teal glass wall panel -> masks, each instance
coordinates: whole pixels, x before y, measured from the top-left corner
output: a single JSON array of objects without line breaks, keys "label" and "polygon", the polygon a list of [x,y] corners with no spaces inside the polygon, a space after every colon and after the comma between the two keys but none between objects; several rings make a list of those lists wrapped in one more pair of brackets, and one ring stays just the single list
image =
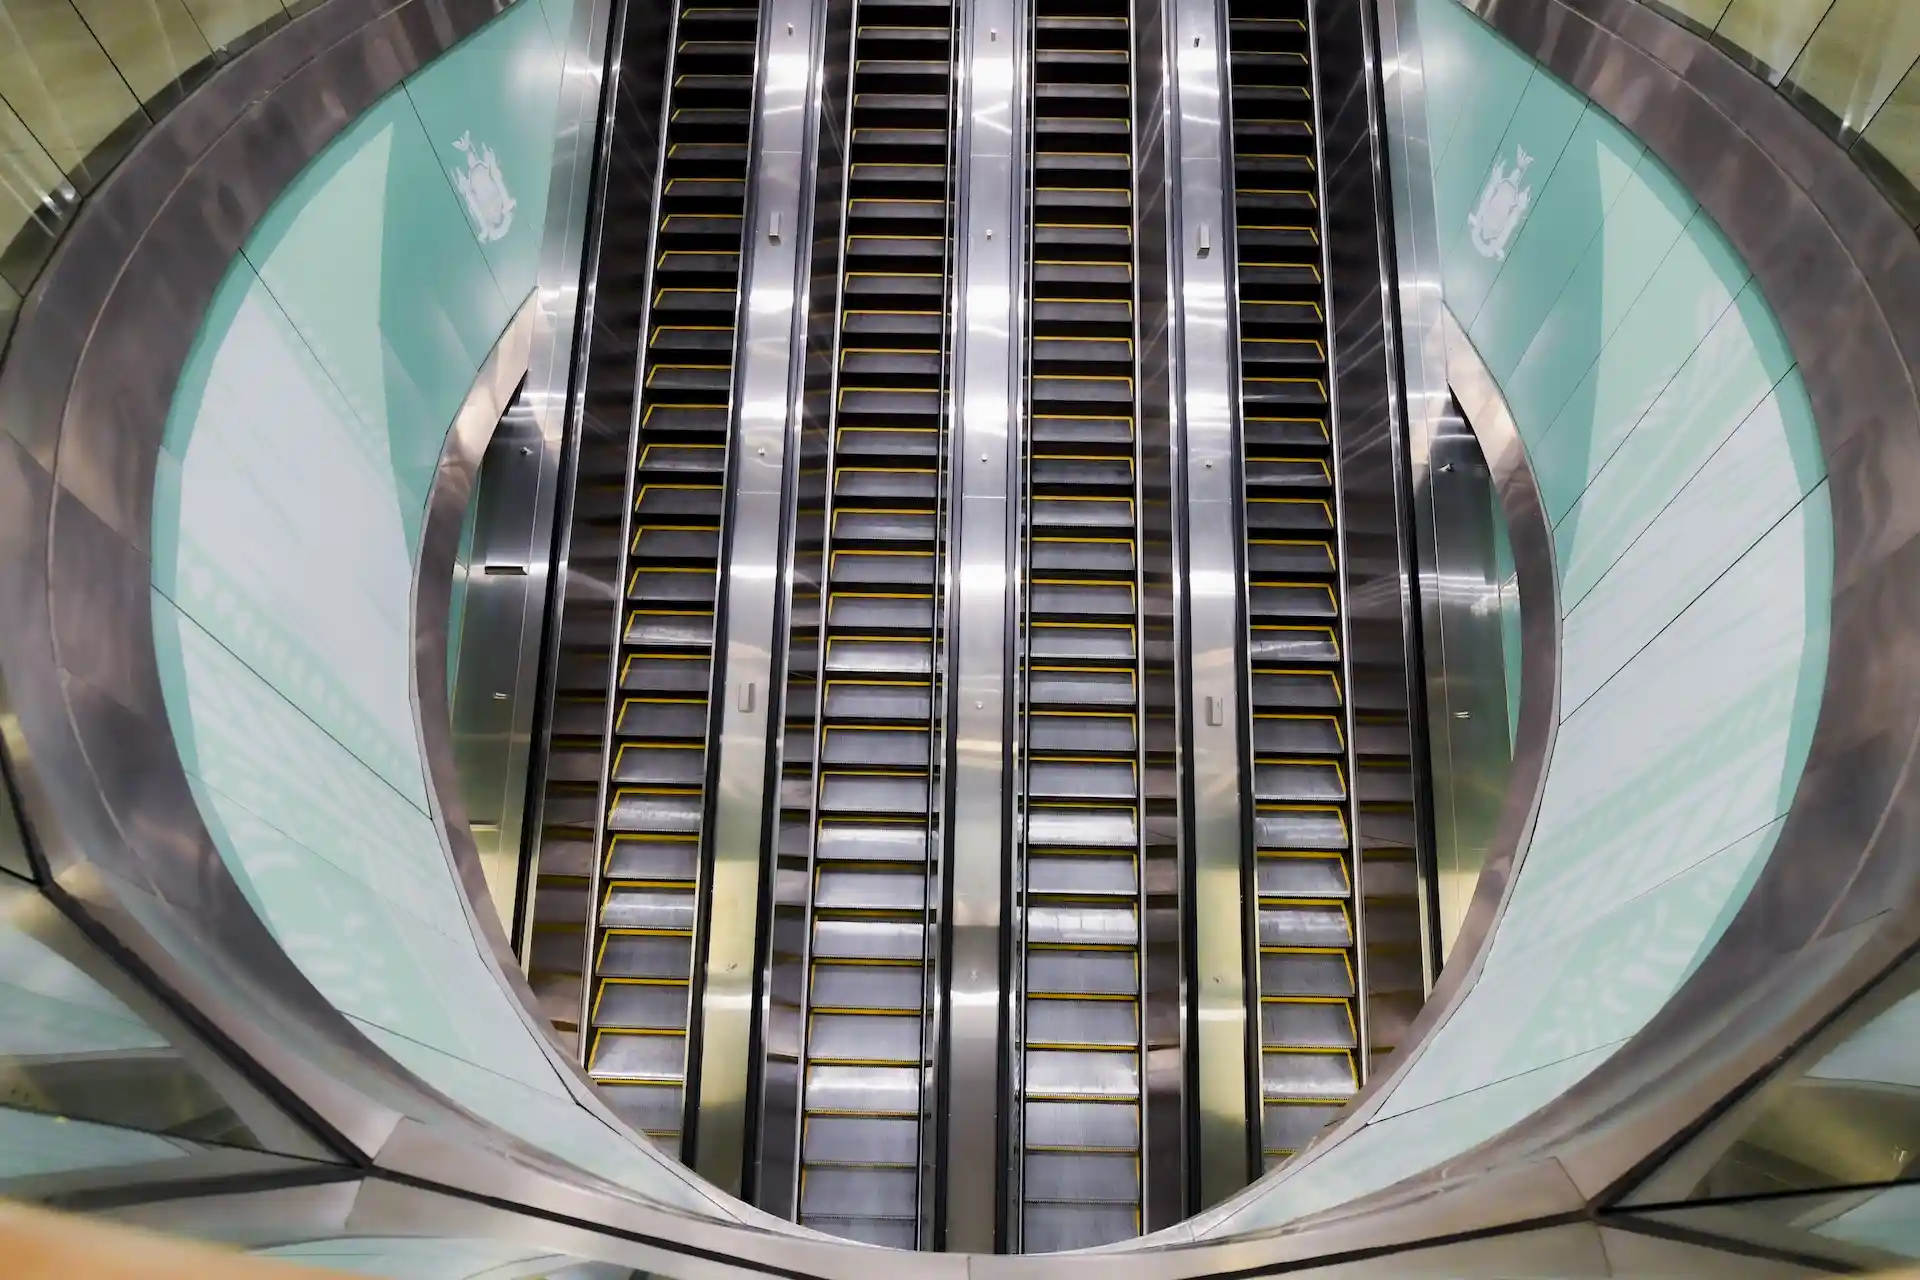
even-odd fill
[{"label": "teal glass wall panel", "polygon": [[[1501,378],[1517,427],[1530,448],[1545,436],[1592,369],[1602,347],[1614,335],[1685,230],[1696,205],[1650,156],[1643,158],[1628,185],[1606,215],[1601,230],[1588,247],[1510,374],[1494,373]],[[1497,314],[1483,307],[1480,324],[1498,324]]]},{"label": "teal glass wall panel", "polygon": [[640,1137],[612,1127],[576,1101],[539,1024],[518,1002],[475,926],[429,799],[413,702],[412,593],[424,509],[449,427],[503,330],[536,286],[563,69],[554,25],[572,21],[572,0],[522,0],[356,119],[277,199],[231,268],[200,330],[172,404],[156,479],[152,610],[163,692],[189,785],[223,859],[265,923],[312,983],[368,1037],[436,1090],[527,1142],[658,1200],[712,1212],[715,1207]]},{"label": "teal glass wall panel", "polygon": [[1596,360],[1544,435],[1526,441],[1550,520],[1560,522],[1592,478],[1602,468],[1731,305],[1747,281],[1748,272],[1704,214],[1697,213],[1616,329],[1612,330]]},{"label": "teal glass wall panel", "polygon": [[1822,449],[1804,387],[1779,327],[1745,264],[1683,186],[1621,127],[1449,0],[1421,0],[1419,29],[1445,299],[1504,392],[1555,526],[1562,629],[1560,720],[1531,840],[1474,984],[1392,1084],[1369,1121],[1290,1178],[1284,1170],[1199,1231],[1203,1236],[1279,1224],[1429,1169],[1523,1121],[1629,1044],[1712,950],[1767,864],[1803,774],[1826,677],[1834,537]]},{"label": "teal glass wall panel", "polygon": [[97,1169],[120,1169],[176,1161],[213,1150],[208,1146],[188,1140],[67,1118],[0,1107],[0,1186],[13,1180]]},{"label": "teal glass wall panel", "polygon": [[409,80],[407,92],[479,246],[497,278],[504,282],[531,280],[537,270],[561,81],[560,55],[541,7],[522,3],[463,44],[459,61],[441,60],[422,69]]},{"label": "teal glass wall panel", "polygon": [[387,426],[391,462],[411,542],[415,540],[446,430],[511,312],[406,91],[396,90],[359,119],[300,176],[264,217],[245,249],[249,261],[364,421]]},{"label": "teal glass wall panel", "polygon": [[1585,99],[1550,76],[1542,74],[1531,78],[1471,197],[1474,203],[1449,222],[1443,213],[1441,224],[1455,236],[1455,243],[1443,251],[1445,293],[1463,324],[1476,314],[1518,239],[1539,218],[1551,217],[1553,211],[1536,211],[1532,203],[1533,190],[1551,190],[1558,164],[1587,106]]},{"label": "teal glass wall panel", "polygon": [[1824,477],[1810,406],[1798,378],[1777,387],[1690,480],[1565,618],[1562,651],[1562,700],[1565,711],[1575,712],[1719,576],[1723,566],[1737,560]]},{"label": "teal glass wall panel", "polygon": [[1489,369],[1499,378],[1510,377],[1622,192],[1626,191],[1645,150],[1638,140],[1599,109],[1587,106],[1553,171],[1554,180],[1543,189],[1479,306],[1470,315],[1457,311]]}]

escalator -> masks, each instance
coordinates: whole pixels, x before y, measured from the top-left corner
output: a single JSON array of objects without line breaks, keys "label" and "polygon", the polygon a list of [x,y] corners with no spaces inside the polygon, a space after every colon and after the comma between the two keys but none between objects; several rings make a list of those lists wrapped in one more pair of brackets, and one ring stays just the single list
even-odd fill
[{"label": "escalator", "polygon": [[1028,444],[1025,499],[1024,772],[1025,823],[1018,880],[1016,1070],[1020,1086],[1017,1247],[1028,1253],[1101,1245],[1140,1234],[1142,1197],[1141,818],[1141,645],[1130,0],[1035,0],[1033,33]]},{"label": "escalator", "polygon": [[799,845],[811,851],[806,907],[796,930],[774,941],[776,952],[804,948],[804,959],[775,954],[775,969],[800,971],[798,1221],[841,1237],[911,1249],[931,1244],[927,1178],[933,1100],[927,1085],[934,1049],[937,878],[928,851],[938,848],[933,779],[944,462],[949,250],[953,233],[951,177],[954,9],[942,0],[860,0],[854,18],[841,293],[829,437],[824,608],[816,714],[796,723],[789,707],[788,737],[812,731],[813,776],[800,794]]},{"label": "escalator", "polygon": [[1358,1090],[1362,1056],[1350,790],[1352,727],[1343,661],[1345,634],[1328,364],[1313,53],[1306,0],[1230,0],[1229,45],[1233,138],[1254,795],[1254,884],[1261,1146],[1268,1167],[1303,1147]]},{"label": "escalator", "polygon": [[655,235],[649,277],[637,436],[625,523],[619,626],[609,724],[601,855],[594,881],[583,1044],[586,1069],[615,1109],[657,1143],[677,1152],[683,1128],[710,725],[709,706],[749,145],[758,9],[683,3],[675,25]]}]

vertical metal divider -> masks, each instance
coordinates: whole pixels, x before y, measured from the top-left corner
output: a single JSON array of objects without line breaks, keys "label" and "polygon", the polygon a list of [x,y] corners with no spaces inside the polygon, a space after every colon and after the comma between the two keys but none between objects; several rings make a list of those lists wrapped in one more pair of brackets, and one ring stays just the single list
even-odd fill
[{"label": "vertical metal divider", "polygon": [[698,1172],[731,1194],[741,1193],[746,1173],[759,911],[730,909],[715,916],[714,903],[759,904],[765,882],[769,806],[768,786],[778,767],[780,747],[771,734],[777,700],[771,694],[783,607],[788,450],[810,289],[809,242],[826,0],[765,0],[762,11],[743,236],[726,506],[722,529],[724,610],[717,610],[710,714],[719,731],[709,733],[708,811],[713,835],[701,843],[704,875],[694,943],[694,990],[702,1015],[689,1023],[687,1094],[699,1102],[688,1114],[691,1154]]},{"label": "vertical metal divider", "polygon": [[1137,547],[1140,819],[1141,1059],[1142,1230],[1151,1233],[1186,1218],[1190,1203],[1185,1068],[1186,967],[1182,959],[1186,931],[1185,851],[1180,782],[1179,638],[1174,625],[1180,605],[1178,524],[1173,517],[1173,458],[1167,197],[1166,24],[1158,0],[1134,0],[1130,7],[1131,150],[1134,162],[1131,220],[1134,264]]},{"label": "vertical metal divider", "polygon": [[[859,18],[859,0],[847,0],[846,49],[840,47],[831,5],[821,35],[821,93],[815,151],[834,144],[838,153],[815,164],[814,208],[803,243],[813,258],[801,389],[790,424],[785,585],[786,671],[774,713],[781,740],[777,774],[783,792],[772,801],[774,882],[763,896],[763,951],[761,987],[760,1109],[754,1203],[773,1214],[798,1219],[806,1034],[810,1003],[811,923],[816,867],[814,841],[819,819],[820,756],[826,676],[827,541],[834,514],[835,406],[838,394],[846,246],[845,212],[851,124],[851,43]],[[785,772],[791,764],[786,747],[794,703],[797,641],[805,634],[811,638],[813,714],[806,768],[805,847],[796,854],[785,843]],[[827,115],[835,58],[846,53],[844,93],[837,117]],[[800,935],[796,971],[785,977],[777,951],[783,933]],[[810,450],[819,450],[819,514],[812,513]],[[795,602],[809,572],[815,599],[810,615]],[[783,1021],[777,1009],[790,982],[795,1012]],[[821,256],[817,244],[823,224],[831,227],[833,251]],[[788,875],[778,863],[789,856],[800,862],[800,876]],[[778,1076],[788,1056],[792,1059],[791,1080]],[[830,273],[823,290],[819,276],[822,256]],[[797,908],[798,929],[781,926]],[[824,136],[837,123],[839,136]]]},{"label": "vertical metal divider", "polygon": [[1175,436],[1186,531],[1181,577],[1186,590],[1181,625],[1188,662],[1185,792],[1192,852],[1191,918],[1233,922],[1233,927],[1194,931],[1191,1022],[1197,1083],[1196,1154],[1199,1207],[1215,1204],[1246,1184],[1258,1163],[1258,1083],[1246,992],[1257,987],[1255,920],[1245,907],[1251,892],[1250,713],[1240,402],[1231,110],[1225,0],[1173,0],[1169,150],[1175,232],[1169,255],[1178,289],[1175,315]]},{"label": "vertical metal divider", "polygon": [[[657,192],[646,239],[649,286],[638,313],[633,398],[629,425],[614,592],[608,647],[609,658],[606,688],[606,717],[601,739],[601,757],[598,764],[581,985],[576,1053],[583,1068],[590,1060],[598,906],[603,888],[605,854],[609,821],[609,788],[613,759],[613,745],[620,704],[620,648],[626,620],[623,604],[627,549],[631,539],[639,454],[641,395],[647,368],[647,342],[652,306],[651,276],[659,223]],[[675,3],[668,29],[668,51],[661,89],[662,99],[657,155],[652,176],[656,184],[663,182],[681,3]],[[608,89],[617,99],[617,88]]]},{"label": "vertical metal divider", "polygon": [[1339,673],[1341,683],[1345,758],[1351,913],[1353,931],[1357,1082],[1363,1087],[1370,1071],[1367,1008],[1367,966],[1357,743],[1357,719],[1348,588],[1351,564],[1347,544],[1348,527],[1341,441],[1340,395],[1335,352],[1337,337],[1332,311],[1328,200],[1325,161],[1325,116],[1315,6],[1306,4],[1314,131],[1314,162],[1322,288],[1326,304],[1325,318],[1328,418],[1334,521],[1333,537],[1337,552]]},{"label": "vertical metal divider", "polygon": [[1017,538],[1018,430],[1025,311],[1017,276],[1025,206],[1022,194],[1027,26],[1020,19],[1024,0],[969,0],[961,27],[965,51],[957,192],[952,454],[959,491],[947,518],[953,587],[945,604],[952,657],[946,697],[950,707],[943,847],[949,851],[947,895],[951,939],[945,1044],[942,1222],[947,1250],[991,1253],[1004,1238],[1006,1200],[1001,1175],[1010,1146],[1003,1116],[1007,1007],[1004,971],[1010,958],[1004,926],[1011,821],[1008,748],[1014,712],[1007,670],[1013,659],[1013,539]]},{"label": "vertical metal divider", "polygon": [[944,260],[946,317],[941,333],[940,406],[946,441],[936,454],[934,580],[938,592],[930,664],[928,770],[928,865],[924,900],[928,923],[923,942],[922,1071],[920,1102],[920,1173],[916,1189],[920,1249],[946,1249],[947,1215],[945,1177],[949,1175],[950,1136],[944,1118],[950,1086],[951,971],[953,951],[953,859],[946,785],[951,718],[948,696],[953,603],[956,588],[950,518],[953,442],[959,438],[955,385],[955,356],[962,235],[960,223],[963,130],[960,105],[967,95],[961,39],[967,29],[966,6],[956,1],[951,20],[946,206],[949,241]]},{"label": "vertical metal divider", "polygon": [[1025,152],[1019,171],[1023,215],[1019,265],[1022,353],[1016,364],[1017,385],[1011,419],[1018,439],[1013,451],[1018,480],[1013,511],[1013,570],[1010,584],[1012,657],[1009,676],[1011,715],[1008,749],[1010,787],[1008,841],[1010,871],[1006,893],[1006,1013],[1005,1094],[1007,1105],[1002,1208],[1006,1222],[1001,1246],[1011,1255],[1025,1252],[1027,978],[1028,974],[1029,756],[1027,752],[1031,618],[1033,475],[1031,377],[1034,270],[1032,231],[1035,205],[1036,163],[1037,5],[1035,0],[1020,0],[1019,20],[1029,34],[1022,54]]}]

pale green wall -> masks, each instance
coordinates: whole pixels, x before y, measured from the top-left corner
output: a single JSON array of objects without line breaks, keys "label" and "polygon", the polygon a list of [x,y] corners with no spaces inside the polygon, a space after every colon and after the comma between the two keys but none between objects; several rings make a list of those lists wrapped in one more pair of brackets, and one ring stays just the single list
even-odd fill
[{"label": "pale green wall", "polygon": [[[1744,263],[1674,177],[1614,120],[1510,46],[1452,0],[1420,0],[1418,9],[1445,298],[1501,385],[1534,466],[1553,525],[1563,620],[1560,723],[1535,833],[1479,980],[1362,1130],[1209,1228],[1212,1234],[1272,1225],[1382,1187],[1448,1159],[1519,1122],[1600,1066],[1660,1009],[1718,938],[1770,853],[1804,766],[1826,670],[1833,534],[1821,450],[1804,388],[1779,328]],[[1513,171],[1525,150],[1528,203],[1511,236],[1476,239],[1470,224],[1500,163]]]},{"label": "pale green wall", "polygon": [[[227,864],[271,930],[312,982],[377,1044],[438,1089],[524,1138],[610,1178],[686,1204],[702,1203],[659,1160],[576,1105],[477,940],[430,807],[410,694],[412,578],[425,502],[448,427],[499,335],[535,285],[571,0],[524,0],[377,103],[323,152],[274,204],[223,281],[184,371],[167,426],[155,489],[153,594],[156,643],[169,714],[200,808]],[[470,163],[455,141],[491,147],[516,205],[504,235],[488,239],[456,188]]]}]

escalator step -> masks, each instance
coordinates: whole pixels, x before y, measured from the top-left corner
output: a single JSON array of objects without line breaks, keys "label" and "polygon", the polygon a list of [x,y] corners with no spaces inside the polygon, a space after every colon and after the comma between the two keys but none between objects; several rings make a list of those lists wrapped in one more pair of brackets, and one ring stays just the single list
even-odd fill
[{"label": "escalator step", "polygon": [[1338,855],[1301,855],[1258,857],[1255,867],[1256,891],[1261,898],[1304,898],[1337,899],[1349,897],[1351,891],[1344,863]]},{"label": "escalator step", "polygon": [[1138,825],[1131,811],[1037,804],[1030,809],[1027,819],[1027,837],[1030,845],[1070,849],[1113,849],[1135,847],[1138,842]]},{"label": "escalator step", "polygon": [[1339,709],[1340,703],[1338,683],[1331,672],[1298,670],[1294,671],[1256,671],[1252,681],[1253,703],[1256,710],[1284,708],[1295,709]]},{"label": "escalator step", "polygon": [[1339,809],[1330,807],[1260,805],[1256,807],[1255,828],[1256,845],[1261,849],[1304,851],[1342,851],[1348,848],[1348,833]]},{"label": "escalator step", "polygon": [[929,807],[928,782],[925,773],[829,772],[821,775],[819,805],[820,812],[840,815],[882,815],[924,819]]},{"label": "escalator step", "polygon": [[[1136,1053],[1062,1050],[1031,1050],[1026,1056],[1026,1088],[1029,1096],[1137,1098],[1139,1093],[1139,1061]],[[1067,953],[1071,955],[1097,955],[1102,953]]]},{"label": "escalator step", "polygon": [[929,736],[922,729],[888,729],[840,725],[827,727],[823,732],[825,744],[820,756],[821,764],[837,766],[925,768],[928,762]]},{"label": "escalator step", "polygon": [[677,1132],[682,1124],[683,1106],[683,1090],[679,1084],[654,1083],[598,1082],[599,1091],[610,1107],[627,1123],[637,1129],[649,1132]]},{"label": "escalator step", "polygon": [[1024,1159],[1023,1195],[1029,1204],[1107,1204],[1128,1206],[1128,1213],[1139,1195],[1138,1161],[1132,1153],[1029,1152]]},{"label": "escalator step", "polygon": [[599,914],[599,923],[604,928],[683,931],[691,933],[695,924],[695,902],[691,891],[614,885],[609,888]]},{"label": "escalator step", "polygon": [[828,603],[828,625],[838,630],[898,630],[916,632],[930,632],[933,619],[932,598],[924,595],[884,595],[835,592]]},{"label": "escalator step", "polygon": [[1027,862],[1027,889],[1030,894],[1047,894],[1079,897],[1092,896],[1131,897],[1137,893],[1138,881],[1133,856],[1098,856],[1074,853],[1051,856],[1031,855]]},{"label": "escalator step", "polygon": [[[900,961],[921,964],[926,943],[926,927],[920,920],[819,918],[814,923],[812,947],[814,957],[821,960]],[[877,1110],[881,1108],[867,1107],[861,1110]]]},{"label": "escalator step", "polygon": [[1096,907],[1083,904],[1059,905],[1041,903],[1029,905],[1027,913],[1027,940],[1033,946],[1103,948],[1131,947],[1139,940],[1134,913],[1130,906]]},{"label": "escalator step", "polygon": [[1135,657],[1135,633],[1131,624],[1094,626],[1041,620],[1032,625],[1029,641],[1029,656],[1038,660],[1091,660],[1128,661]]},{"label": "escalator step", "polygon": [[1137,1236],[1140,1230],[1136,1210],[1130,1205],[1084,1204],[1033,1204],[1022,1209],[1022,1249],[1029,1253],[1046,1253],[1093,1248],[1121,1242]]},{"label": "escalator step", "polygon": [[[922,1058],[922,1023],[916,1015],[815,1014],[810,1020],[807,1054],[810,1061],[850,1064],[899,1064],[917,1066]],[[865,1164],[887,1163],[880,1161],[861,1161]]]},{"label": "escalator step", "polygon": [[1331,573],[1335,567],[1331,544],[1316,540],[1285,540],[1255,539],[1248,543],[1248,571],[1250,575],[1265,576],[1278,574]]},{"label": "escalator step", "polygon": [[884,468],[844,466],[835,469],[835,494],[844,499],[873,499],[898,502],[933,502],[937,494],[938,475],[933,469]]},{"label": "escalator step", "polygon": [[1114,584],[1091,582],[1056,582],[1040,579],[1031,584],[1029,609],[1035,614],[1057,618],[1131,617],[1134,612],[1134,593],[1131,584]]},{"label": "escalator step", "polygon": [[833,552],[829,569],[830,580],[835,587],[850,586],[892,585],[906,587],[932,587],[937,562],[932,552],[911,552],[842,550]]},{"label": "escalator step", "polygon": [[1027,962],[1028,991],[1035,994],[1130,996],[1138,993],[1138,977],[1135,953],[1129,951],[1111,952],[1038,950],[1029,954]]},{"label": "escalator step", "polygon": [[1331,532],[1333,527],[1331,506],[1325,500],[1305,499],[1250,498],[1245,506],[1248,529],[1256,531],[1298,531]]},{"label": "escalator step", "polygon": [[628,582],[627,597],[629,601],[688,606],[697,605],[711,608],[717,587],[717,573],[714,569],[661,567],[637,566]]},{"label": "escalator step", "polygon": [[1261,1040],[1264,1045],[1330,1049],[1352,1049],[1358,1046],[1350,1005],[1343,1000],[1326,1002],[1266,1001],[1260,1006]]},{"label": "escalator step", "polygon": [[1343,1051],[1298,1052],[1268,1051],[1262,1055],[1262,1091],[1265,1098],[1347,1099],[1358,1092],[1358,1085],[1351,1054]]},{"label": "escalator step", "polygon": [[821,1115],[808,1118],[804,1125],[803,1158],[808,1165],[837,1164],[872,1166],[917,1166],[919,1162],[919,1127],[914,1121],[882,1117]]},{"label": "escalator step", "polygon": [[616,790],[611,803],[607,826],[610,831],[621,832],[667,834],[695,834],[701,829],[701,796],[692,792],[677,793],[625,787]]},{"label": "escalator step", "polygon": [[923,971],[918,965],[889,965],[817,963],[813,969],[810,994],[815,1009],[866,1009],[919,1011],[923,997]]},{"label": "escalator step", "polygon": [[921,336],[937,338],[941,332],[942,318],[938,309],[916,310],[849,310],[843,313],[842,334],[870,337],[885,335],[898,337]]},{"label": "escalator step", "polygon": [[1254,772],[1254,791],[1257,799],[1267,801],[1331,802],[1346,799],[1346,791],[1339,764],[1331,760],[1257,761]]},{"label": "escalator step", "polygon": [[1133,543],[1125,539],[1034,538],[1031,546],[1030,565],[1034,572],[1061,571],[1073,573],[1130,573],[1135,565]]},{"label": "escalator step", "polygon": [[1138,1110],[1131,1105],[1106,1102],[1049,1100],[1027,1102],[1025,1109],[1024,1138],[1029,1150],[1053,1148],[1132,1151],[1138,1149],[1140,1132]]},{"label": "escalator step", "polygon": [[913,863],[926,861],[927,833],[922,827],[857,821],[828,821],[821,825],[815,847],[816,858],[833,861]]},{"label": "escalator step", "polygon": [[689,472],[716,474],[724,472],[727,451],[724,445],[663,444],[654,442],[643,448],[638,463],[641,470],[650,474],[662,473]]},{"label": "escalator step", "polygon": [[[931,714],[931,696],[926,681],[875,681],[867,682],[836,679],[829,683],[825,706],[826,714],[835,720],[908,723],[925,723]],[[919,674],[926,675],[925,668]]]},{"label": "escalator step", "polygon": [[[918,1202],[918,1169],[870,1168],[850,1169],[828,1166],[805,1169],[801,1180],[800,1209],[804,1223],[813,1224],[816,1218],[896,1219],[912,1230]],[[808,1094],[810,1108],[814,1091],[810,1087]]]},{"label": "escalator step", "polygon": [[690,936],[622,933],[615,932],[604,935],[595,971],[602,977],[615,977],[686,980],[691,970],[692,940]]},{"label": "escalator step", "polygon": [[623,692],[633,693],[700,696],[707,694],[711,684],[710,661],[704,657],[635,655],[624,665],[620,685]]},{"label": "escalator step", "polygon": [[1042,757],[1028,763],[1028,794],[1039,799],[1062,800],[1133,800],[1137,795],[1137,780],[1132,762],[1060,761]]},{"label": "escalator step", "polygon": [[1102,754],[1131,755],[1137,748],[1134,716],[1076,712],[1036,712],[1029,720],[1028,747],[1035,752],[1067,752],[1077,754]]},{"label": "escalator step", "polygon": [[703,696],[697,699],[660,699],[630,698],[623,701],[615,725],[616,734],[625,737],[702,739],[707,733],[709,710]]},{"label": "escalator step", "polygon": [[1107,528],[1130,531],[1133,524],[1133,504],[1129,498],[1087,498],[1036,496],[1031,504],[1033,521],[1038,525],[1055,528]]},{"label": "escalator step", "polygon": [[1101,1046],[1108,1048],[1135,1048],[1140,1041],[1139,1009],[1129,1000],[1028,1000],[1027,1005],[1027,1043],[1042,1046]]},{"label": "escalator step", "polygon": [[701,405],[649,403],[644,415],[644,424],[651,432],[666,431],[714,435],[723,434],[728,430],[730,413],[725,404]]},{"label": "escalator step", "polygon": [[[925,676],[931,672],[931,643],[926,640],[878,640],[855,637],[834,636],[829,639],[825,666],[829,674],[848,674]],[[851,714],[843,711],[838,716]]]},{"label": "escalator step", "polygon": [[1258,915],[1259,940],[1262,947],[1305,948],[1335,948],[1350,947],[1354,941],[1352,925],[1344,905],[1288,904],[1271,904],[1262,902]]},{"label": "escalator step", "polygon": [[1351,997],[1354,993],[1353,973],[1347,958],[1341,953],[1263,952],[1259,960],[1261,992],[1267,996]]},{"label": "escalator step", "polygon": [[1267,583],[1255,581],[1248,590],[1249,612],[1253,617],[1334,618],[1338,613],[1331,587],[1324,584],[1290,583]]},{"label": "escalator step", "polygon": [[1341,1114],[1340,1106],[1292,1102],[1272,1102],[1263,1107],[1262,1126],[1263,1147],[1269,1152],[1293,1153],[1302,1149],[1323,1129]]},{"label": "escalator step", "polygon": [[[839,510],[834,513],[833,530],[836,540],[848,542],[931,542],[936,535],[935,518],[931,512],[850,510]],[[905,437],[919,433],[875,431],[871,435],[884,439],[896,435]]]},{"label": "escalator step", "polygon": [[722,504],[722,491],[718,486],[665,484],[645,484],[640,487],[636,499],[636,514],[644,520],[662,522],[698,519],[718,519]]},{"label": "escalator step", "polygon": [[1029,700],[1036,705],[1055,705],[1072,708],[1103,706],[1131,708],[1136,700],[1133,673],[1129,670],[1119,669],[1037,667],[1032,670],[1029,681]]},{"label": "escalator step", "polygon": [[686,611],[637,609],[629,614],[622,642],[629,647],[664,650],[679,649],[709,650],[713,642],[714,620],[711,611]]},{"label": "escalator step", "polygon": [[1311,662],[1333,662],[1339,659],[1338,645],[1332,628],[1322,627],[1257,625],[1250,629],[1249,661],[1256,664]]},{"label": "escalator step", "polygon": [[719,555],[719,535],[717,530],[641,525],[634,530],[632,554],[636,559],[651,562],[715,562]]},{"label": "escalator step", "polygon": [[628,743],[619,746],[611,776],[620,783],[665,786],[697,786],[703,782],[705,769],[705,747],[698,745],[645,745]]},{"label": "escalator step", "polygon": [[593,1024],[597,1027],[676,1030],[685,1025],[689,987],[678,984],[609,981],[600,984],[592,1011]]}]

